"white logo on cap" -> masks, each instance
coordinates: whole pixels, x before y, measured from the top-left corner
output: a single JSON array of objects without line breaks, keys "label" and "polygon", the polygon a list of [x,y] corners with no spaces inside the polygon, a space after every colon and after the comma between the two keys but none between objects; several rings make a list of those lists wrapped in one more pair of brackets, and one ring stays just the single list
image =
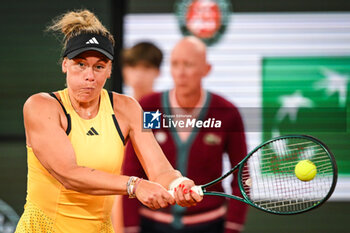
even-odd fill
[{"label": "white logo on cap", "polygon": [[91,38],[88,42],[87,40],[86,44],[99,44],[99,43],[95,37]]}]

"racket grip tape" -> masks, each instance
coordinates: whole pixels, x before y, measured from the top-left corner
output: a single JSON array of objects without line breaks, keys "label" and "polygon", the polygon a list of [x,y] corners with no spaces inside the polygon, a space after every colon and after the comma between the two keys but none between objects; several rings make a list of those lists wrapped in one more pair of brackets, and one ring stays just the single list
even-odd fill
[{"label": "racket grip tape", "polygon": [[[205,195],[203,193],[203,191],[201,187],[202,186],[194,186],[190,189],[194,192],[195,192],[201,196]],[[169,192],[174,198],[174,189],[170,189],[172,190],[168,190],[168,194]]]}]

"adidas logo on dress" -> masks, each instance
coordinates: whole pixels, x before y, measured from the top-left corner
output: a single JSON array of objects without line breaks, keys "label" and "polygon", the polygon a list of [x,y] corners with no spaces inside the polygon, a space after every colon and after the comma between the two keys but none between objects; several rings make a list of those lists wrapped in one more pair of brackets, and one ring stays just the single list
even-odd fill
[{"label": "adidas logo on dress", "polygon": [[92,126],[89,131],[87,133],[88,137],[89,136],[99,135],[99,134]]},{"label": "adidas logo on dress", "polygon": [[99,44],[99,43],[95,37],[91,38],[88,42],[87,40],[86,44]]}]

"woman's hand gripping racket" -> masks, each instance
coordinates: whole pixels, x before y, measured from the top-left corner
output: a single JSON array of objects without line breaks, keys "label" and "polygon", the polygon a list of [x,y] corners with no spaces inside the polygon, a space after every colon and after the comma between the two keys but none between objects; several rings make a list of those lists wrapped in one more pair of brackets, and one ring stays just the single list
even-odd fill
[{"label": "woman's hand gripping racket", "polygon": [[[290,135],[286,136],[281,136],[270,140],[257,147],[246,156],[243,160],[224,175],[204,185],[192,187],[192,190],[202,195],[210,195],[219,196],[236,199],[264,211],[276,214],[296,214],[308,211],[317,207],[324,203],[331,195],[335,188],[337,180],[337,167],[334,157],[325,144],[313,137],[301,135]],[[207,188],[219,182],[235,172],[238,172],[238,182],[243,198],[229,194],[207,190]]]}]

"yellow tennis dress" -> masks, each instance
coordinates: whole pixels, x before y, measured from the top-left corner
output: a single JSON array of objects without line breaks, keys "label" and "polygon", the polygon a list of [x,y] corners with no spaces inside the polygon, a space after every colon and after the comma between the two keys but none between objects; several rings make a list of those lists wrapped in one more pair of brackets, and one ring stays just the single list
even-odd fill
[{"label": "yellow tennis dress", "polygon": [[[82,233],[113,233],[110,214],[115,196],[111,195],[100,196],[94,195],[90,195],[66,189],[43,167],[34,154],[32,148],[27,147],[28,165],[28,174],[27,193],[25,209],[17,226],[16,233]],[[87,120],[83,119],[76,113],[71,104],[68,94],[68,89],[59,91],[60,102],[65,112],[68,122],[67,134],[74,148],[78,165],[96,169],[114,174],[120,174],[124,153],[124,139],[113,111],[113,100],[112,95],[105,90],[101,91],[100,105],[98,114],[95,118]]]}]

